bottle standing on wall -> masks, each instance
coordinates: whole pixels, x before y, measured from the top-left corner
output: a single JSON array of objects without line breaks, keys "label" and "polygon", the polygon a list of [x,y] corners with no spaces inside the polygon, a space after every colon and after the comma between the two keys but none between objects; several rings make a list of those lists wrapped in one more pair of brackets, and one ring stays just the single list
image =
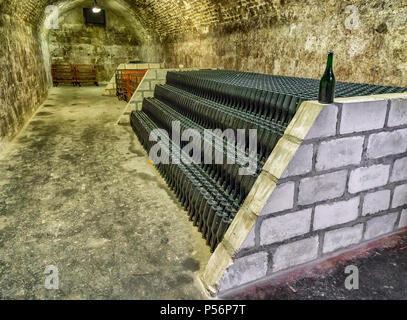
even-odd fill
[{"label": "bottle standing on wall", "polygon": [[328,52],[328,59],[326,69],[320,83],[319,98],[319,102],[324,104],[328,104],[333,103],[335,96],[335,90],[336,82],[335,77],[333,71],[333,51]]}]

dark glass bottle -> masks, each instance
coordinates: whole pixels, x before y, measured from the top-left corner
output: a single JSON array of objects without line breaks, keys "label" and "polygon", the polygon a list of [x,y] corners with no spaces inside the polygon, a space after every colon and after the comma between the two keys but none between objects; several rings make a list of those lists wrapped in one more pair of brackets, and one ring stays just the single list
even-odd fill
[{"label": "dark glass bottle", "polygon": [[328,104],[333,103],[335,96],[335,90],[336,82],[335,77],[333,71],[333,54],[334,54],[331,50],[328,54],[328,57],[326,69],[320,83],[319,98],[319,102],[324,104]]}]

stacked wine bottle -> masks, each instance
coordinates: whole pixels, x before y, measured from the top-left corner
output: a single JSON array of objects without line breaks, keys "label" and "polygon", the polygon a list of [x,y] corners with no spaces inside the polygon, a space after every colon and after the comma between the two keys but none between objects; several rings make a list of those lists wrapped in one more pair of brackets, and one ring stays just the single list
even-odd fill
[{"label": "stacked wine bottle", "polygon": [[[319,85],[318,80],[219,70],[203,70],[199,71],[169,72],[167,76],[167,84],[156,86],[154,98],[144,99],[142,111],[131,113],[131,124],[144,148],[149,152],[156,142],[149,140],[152,130],[165,129],[169,136],[161,136],[163,144],[171,146],[166,150],[161,149],[169,159],[173,159],[172,155],[177,154],[180,159],[177,163],[157,164],[157,169],[188,212],[189,218],[202,234],[213,252],[222,239],[248,195],[268,158],[301,104],[305,100],[317,100]],[[401,88],[373,86],[368,85],[337,82],[336,96],[351,96],[376,93],[401,92]],[[202,139],[193,141],[202,152],[199,159],[189,152],[184,152],[184,146],[191,142],[172,143],[171,139],[175,122],[179,123],[181,132],[187,129],[194,129]],[[257,154],[252,156],[248,139],[242,141],[225,139],[215,131],[209,132],[204,129],[229,129],[236,133],[238,129],[257,129]],[[223,155],[223,163],[205,163],[204,158],[206,154],[217,152]],[[248,157],[254,161],[256,169],[252,174],[241,174],[239,169],[243,168]],[[236,162],[228,165],[229,150],[234,150]]]}]

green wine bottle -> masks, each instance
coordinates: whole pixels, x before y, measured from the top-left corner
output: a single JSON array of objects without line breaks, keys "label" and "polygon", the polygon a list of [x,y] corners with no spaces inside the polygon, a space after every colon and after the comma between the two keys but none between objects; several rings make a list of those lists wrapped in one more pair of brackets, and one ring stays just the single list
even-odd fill
[{"label": "green wine bottle", "polygon": [[333,55],[334,55],[333,51],[328,52],[328,57],[326,69],[320,83],[319,98],[319,102],[323,104],[328,104],[333,103],[335,96],[335,90],[336,82],[335,77],[333,71]]}]

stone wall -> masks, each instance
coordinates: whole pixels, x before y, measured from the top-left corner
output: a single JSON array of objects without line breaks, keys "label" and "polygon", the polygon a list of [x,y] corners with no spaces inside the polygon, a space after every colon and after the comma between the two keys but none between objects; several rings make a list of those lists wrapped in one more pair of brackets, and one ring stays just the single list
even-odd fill
[{"label": "stone wall", "polygon": [[223,292],[317,259],[323,259],[341,250],[348,250],[362,243],[387,235],[407,226],[407,94],[398,94],[339,99],[333,105],[322,105],[316,102],[307,102],[302,105],[265,165],[261,174],[223,241],[210,260],[203,278],[208,290]]},{"label": "stone wall", "polygon": [[44,67],[44,62],[42,58],[39,39],[37,35],[29,25],[6,14],[0,14],[0,121],[0,152],[7,144],[19,131],[33,114],[38,106],[42,103],[46,96],[48,88],[48,84]]},{"label": "stone wall", "polygon": [[81,6],[68,11],[60,18],[59,25],[59,29],[49,31],[49,50],[52,63],[93,64],[97,65],[99,73],[99,78],[102,83],[110,80],[111,76],[117,68],[119,64],[135,60],[141,61],[156,62],[160,60],[161,51],[158,45],[152,39],[146,39],[146,35],[140,31],[140,26],[134,25],[121,16],[117,14],[112,10],[106,10],[106,28],[85,25],[83,14],[83,7]]},{"label": "stone wall", "polygon": [[[407,86],[407,45],[406,28],[407,7],[403,1],[395,0],[351,0],[347,1],[329,0],[322,2],[318,0],[250,0],[238,1],[192,0],[182,1],[160,0],[111,0],[104,3],[120,3],[128,15],[138,19],[145,29],[161,38],[166,47],[165,54],[168,68],[178,68],[180,64],[186,67],[212,67],[297,76],[320,77],[324,69],[327,51],[332,49],[336,52],[335,69],[338,80]],[[15,13],[34,25],[39,23],[46,5],[65,2],[54,0],[4,0],[4,10]],[[358,9],[358,19],[353,19],[355,11],[346,11],[350,5]],[[70,0],[71,4],[84,5],[86,0]]]},{"label": "stone wall", "polygon": [[[337,80],[401,86],[407,86],[407,6],[398,0],[382,0],[370,1],[358,0],[342,1],[298,0],[286,1],[258,1],[226,2],[219,5],[219,16],[223,17],[198,34],[168,39],[166,46],[166,60],[168,67],[177,67],[181,64],[187,67],[219,67],[227,69],[292,76],[320,78],[325,68],[327,50],[335,50],[334,69]],[[352,11],[346,12],[347,5],[354,5],[359,11],[359,25],[354,29],[348,29],[345,24],[355,26],[352,16]]]}]

